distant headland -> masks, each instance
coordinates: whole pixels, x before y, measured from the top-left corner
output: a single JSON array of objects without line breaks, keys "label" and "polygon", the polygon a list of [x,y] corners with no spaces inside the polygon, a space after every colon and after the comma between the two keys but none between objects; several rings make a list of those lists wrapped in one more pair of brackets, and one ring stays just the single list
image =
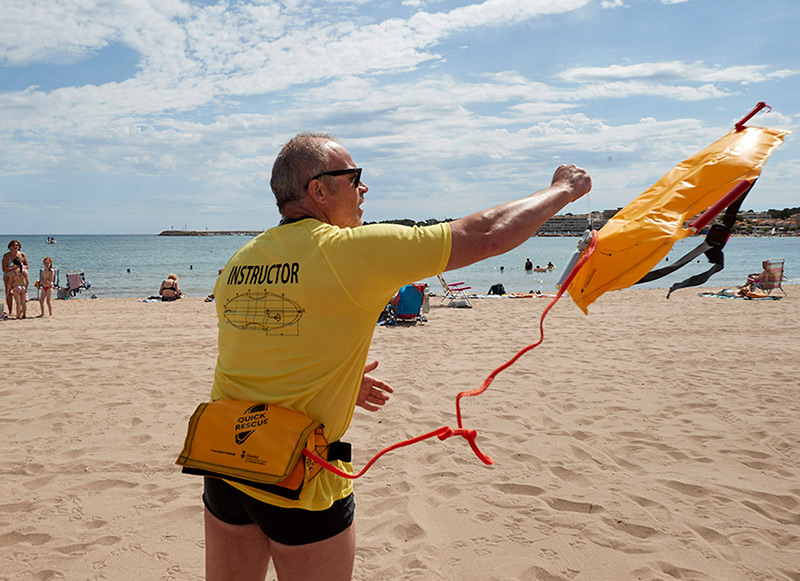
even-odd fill
[{"label": "distant headland", "polygon": [[243,236],[254,237],[259,235],[264,231],[231,231],[203,230],[199,231],[195,230],[166,230],[159,233],[158,236]]},{"label": "distant headland", "polygon": [[[800,206],[779,210],[771,209],[765,212],[755,212],[751,210],[737,214],[737,220],[733,228],[733,233],[739,235],[800,236]],[[580,236],[590,223],[597,231],[622,208],[611,210],[597,211],[590,214],[575,214],[569,213],[556,215],[545,222],[537,232],[536,236]],[[255,237],[263,231],[165,230],[158,236],[244,236]],[[423,221],[408,219],[385,220],[378,222],[365,222],[365,224],[396,224],[408,226],[429,226],[442,222],[450,222],[453,218],[438,219],[430,218]]]}]

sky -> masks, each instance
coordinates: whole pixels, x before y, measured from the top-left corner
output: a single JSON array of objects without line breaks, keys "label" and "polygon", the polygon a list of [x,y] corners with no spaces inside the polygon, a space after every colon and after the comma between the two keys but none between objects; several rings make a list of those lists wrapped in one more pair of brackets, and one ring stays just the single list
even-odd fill
[{"label": "sky", "polygon": [[800,120],[800,2],[793,0],[461,0],[4,0],[0,28],[0,228],[4,234],[154,234],[166,229],[257,230],[275,225],[279,218],[268,183],[272,162],[283,144],[301,130],[333,132],[363,169],[365,220],[455,218],[546,188],[557,165],[574,162],[590,171],[593,193],[561,211],[582,213],[624,206],[678,163],[722,136],[761,100],[773,107],[749,123],[795,131],[769,160],[742,209],[800,207],[800,148],[797,130]]}]

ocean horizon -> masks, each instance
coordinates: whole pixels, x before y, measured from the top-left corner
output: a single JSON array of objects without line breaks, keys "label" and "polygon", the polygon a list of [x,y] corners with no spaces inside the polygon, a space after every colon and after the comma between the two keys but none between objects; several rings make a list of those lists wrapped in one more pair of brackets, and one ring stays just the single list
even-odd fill
[{"label": "ocean horizon", "polygon": [[[157,293],[162,281],[172,272],[178,276],[181,290],[189,297],[204,297],[212,293],[219,269],[224,267],[231,256],[252,237],[235,235],[185,236],[164,236],[145,234],[84,235],[66,234],[15,235],[3,233],[0,237],[5,253],[8,240],[19,239],[30,263],[31,296],[35,296],[33,285],[45,256],[50,256],[59,272],[61,286],[66,285],[66,272],[82,271],[93,286],[78,297],[146,298]],[[552,292],[563,268],[577,246],[578,237],[535,236],[505,254],[444,274],[447,283],[463,282],[477,294],[486,294],[493,284],[503,284],[507,292]],[[712,277],[705,286],[722,288],[743,284],[748,274],[759,271],[762,259],[785,258],[787,284],[800,284],[800,237],[763,236],[732,236],[725,248],[725,269]],[[637,286],[644,288],[668,288],[673,283],[706,270],[709,266],[704,255],[699,260],[660,280]],[[671,263],[699,244],[704,237],[695,236],[676,243],[667,257]],[[554,264],[556,268],[545,273],[524,271],[524,263],[529,258],[536,265]],[[433,293],[441,292],[441,283],[435,277],[425,280]],[[58,244],[47,244],[47,236],[54,236]]]}]

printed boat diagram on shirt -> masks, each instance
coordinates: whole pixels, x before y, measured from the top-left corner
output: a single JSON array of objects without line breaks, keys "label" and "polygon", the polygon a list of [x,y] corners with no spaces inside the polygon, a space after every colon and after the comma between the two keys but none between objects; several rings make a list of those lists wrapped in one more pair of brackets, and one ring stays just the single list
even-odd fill
[{"label": "printed boat diagram on shirt", "polygon": [[290,335],[299,336],[299,323],[305,311],[298,303],[287,297],[266,291],[249,291],[234,296],[226,302],[223,312],[226,322],[237,329],[263,331],[267,334]]}]

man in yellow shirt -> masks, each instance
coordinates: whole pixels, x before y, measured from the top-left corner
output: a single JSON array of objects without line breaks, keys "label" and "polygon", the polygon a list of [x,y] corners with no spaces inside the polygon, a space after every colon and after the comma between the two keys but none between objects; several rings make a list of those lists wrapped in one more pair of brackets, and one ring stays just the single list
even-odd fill
[{"label": "man in yellow shirt", "polygon": [[[278,405],[300,411],[324,424],[327,441],[339,440],[348,428],[356,404],[372,410],[385,402],[391,387],[367,374],[377,363],[364,367],[377,317],[394,292],[403,285],[506,252],[524,242],[553,214],[591,189],[589,174],[575,166],[559,166],[549,187],[527,197],[445,224],[421,228],[389,225],[362,226],[362,203],[368,190],[349,152],[329,134],[301,133],[284,146],[273,166],[271,186],[283,219],[280,225],[261,234],[236,253],[219,276],[215,291],[219,331],[219,353],[211,399],[230,399]],[[206,579],[264,579],[271,558],[280,579],[350,580],[355,555],[354,502],[351,481],[324,470],[303,488],[299,500],[291,500],[241,484],[212,478],[205,478]],[[336,461],[339,468],[352,473],[350,463]]]}]

